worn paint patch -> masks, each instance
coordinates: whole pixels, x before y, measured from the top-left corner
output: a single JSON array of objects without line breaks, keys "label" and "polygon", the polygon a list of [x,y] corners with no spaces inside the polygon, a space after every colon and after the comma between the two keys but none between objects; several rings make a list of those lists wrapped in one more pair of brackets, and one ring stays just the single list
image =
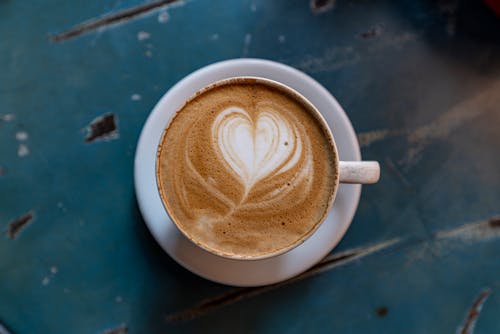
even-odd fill
[{"label": "worn paint patch", "polygon": [[29,137],[28,133],[24,131],[20,131],[16,132],[15,136],[17,141],[26,141]]},{"label": "worn paint patch", "polygon": [[143,41],[149,39],[151,35],[150,34],[149,32],[144,31],[140,31],[137,33],[137,37],[138,41]]},{"label": "worn paint patch", "polygon": [[142,98],[143,97],[139,94],[132,94],[130,98],[131,98],[132,101],[140,101]]},{"label": "worn paint patch", "polygon": [[33,211],[29,211],[21,216],[9,222],[7,230],[7,236],[11,239],[15,239],[18,235],[25,227],[31,223],[34,217],[34,213]]},{"label": "worn paint patch", "polygon": [[24,157],[28,155],[29,155],[30,151],[28,146],[26,144],[20,143],[22,144],[19,144],[17,152],[18,157]]},{"label": "worn paint patch", "polygon": [[85,142],[92,142],[96,140],[112,140],[118,138],[119,136],[116,120],[114,114],[108,113],[94,119],[86,128],[87,134],[85,138]]},{"label": "worn paint patch", "polygon": [[0,177],[5,176],[7,172],[5,167],[1,166],[0,167]]},{"label": "worn paint patch", "polygon": [[169,13],[165,10],[163,10],[158,14],[158,18],[157,19],[159,23],[165,23],[169,21],[170,17]]},{"label": "worn paint patch", "polygon": [[477,296],[470,308],[467,314],[463,324],[458,328],[457,333],[464,334],[473,334],[475,326],[484,304],[491,293],[491,290],[488,288],[486,288]]},{"label": "worn paint patch", "polygon": [[318,14],[324,13],[334,8],[336,3],[336,0],[310,0],[310,8],[313,13]]},{"label": "worn paint patch", "polygon": [[252,35],[249,33],[248,33],[245,35],[243,49],[242,54],[243,56],[247,56],[249,52],[250,47],[252,39]]},{"label": "worn paint patch", "polygon": [[496,238],[500,238],[500,216],[496,216],[489,219],[481,221],[469,223],[452,229],[437,232],[435,236],[439,239],[458,239],[462,241],[482,241],[491,239]]},{"label": "worn paint patch", "polygon": [[381,243],[357,248],[333,254],[327,257],[315,265],[305,272],[295,277],[283,282],[272,285],[258,287],[242,288],[234,289],[215,297],[204,300],[193,307],[185,310],[168,315],[165,319],[169,322],[176,322],[189,320],[206,314],[212,311],[235,303],[241,300],[260,295],[264,293],[319,274],[350,262],[372,254],[399,243],[400,239],[396,238]]},{"label": "worn paint patch", "polygon": [[124,334],[128,333],[128,327],[126,324],[122,324],[114,328],[108,329],[105,330],[100,333],[102,334]]},{"label": "worn paint patch", "polygon": [[0,114],[0,120],[4,122],[9,122],[15,119],[15,115],[13,114]]}]

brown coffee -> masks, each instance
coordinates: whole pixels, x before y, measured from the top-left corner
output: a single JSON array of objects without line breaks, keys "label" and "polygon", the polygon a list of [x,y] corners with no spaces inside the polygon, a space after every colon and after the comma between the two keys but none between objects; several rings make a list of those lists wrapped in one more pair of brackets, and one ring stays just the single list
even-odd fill
[{"label": "brown coffee", "polygon": [[157,181],[161,197],[167,211],[181,231],[190,239],[200,246],[219,255],[238,258],[260,258],[292,247],[307,237],[324,219],[332,203],[338,180],[337,155],[325,123],[318,115],[314,108],[291,92],[259,80],[239,78],[209,87],[192,98],[178,111],[164,133],[159,146],[157,161]]}]

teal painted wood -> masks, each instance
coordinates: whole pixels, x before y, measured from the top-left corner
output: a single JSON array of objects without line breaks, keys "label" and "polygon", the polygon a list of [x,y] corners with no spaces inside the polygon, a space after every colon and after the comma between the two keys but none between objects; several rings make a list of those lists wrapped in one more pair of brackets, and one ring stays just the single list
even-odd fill
[{"label": "teal painted wood", "polygon": [[[500,21],[479,3],[446,1],[427,3],[378,1],[337,2],[334,8],[320,14],[312,12],[308,1],[189,1],[54,44],[48,38],[84,21],[145,3],[132,1],[70,3],[51,0],[26,2],[0,1],[0,227],[7,231],[9,222],[31,210],[35,218],[13,239],[0,237],[0,322],[13,333],[97,333],[124,324],[130,333],[196,332],[248,332],[439,333],[460,331],[475,301],[484,303],[475,327],[475,333],[499,333],[500,290],[498,285],[500,234],[498,219],[500,198],[500,132]],[[211,283],[184,270],[162,251],[148,232],[137,209],[132,180],[134,149],[142,126],[152,107],[170,86],[194,70],[216,61],[246,56],[272,59],[294,66],[313,76],[333,93],[345,109],[359,135],[363,157],[382,162],[382,182],[363,189],[359,210],[350,229],[333,254],[352,254],[346,260],[325,265],[329,269],[269,290],[240,290]],[[85,128],[94,118],[110,112],[117,118],[118,139],[85,143]],[[378,251],[363,248],[393,240],[393,244]]]}]

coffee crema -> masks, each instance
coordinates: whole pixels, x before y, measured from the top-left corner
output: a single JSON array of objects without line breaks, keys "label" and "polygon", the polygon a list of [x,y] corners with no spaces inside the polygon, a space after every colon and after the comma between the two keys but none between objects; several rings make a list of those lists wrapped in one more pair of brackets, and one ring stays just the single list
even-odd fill
[{"label": "coffee crema", "polygon": [[200,246],[223,256],[242,258],[258,258],[289,248],[307,236],[321,223],[330,207],[338,182],[336,153],[323,121],[319,119],[313,110],[291,94],[257,80],[240,78],[204,90],[189,100],[176,114],[165,131],[159,145],[157,161],[157,178],[160,195],[169,214],[183,233]]}]

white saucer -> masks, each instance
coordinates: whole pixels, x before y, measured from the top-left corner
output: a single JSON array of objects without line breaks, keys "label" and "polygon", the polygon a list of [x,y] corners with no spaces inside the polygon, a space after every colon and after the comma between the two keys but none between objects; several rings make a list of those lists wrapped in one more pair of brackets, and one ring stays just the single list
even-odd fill
[{"label": "white saucer", "polygon": [[147,225],[156,240],[173,259],[192,272],[205,278],[223,284],[238,286],[256,286],[276,283],[292,277],[308,269],[328,254],[338,243],[346,231],[356,211],[361,191],[361,185],[340,185],[333,207],[326,219],[316,232],[301,245],[282,255],[272,258],[253,261],[232,260],[216,256],[200,248],[185,238],[172,222],[164,209],[157,190],[155,171],[156,150],[163,130],[170,118],[190,96],[203,87],[215,81],[236,76],[258,76],[278,81],[295,89],[311,101],[324,116],[332,130],[341,160],[359,161],[361,157],[357,138],[348,117],[335,99],[323,86],[307,75],[291,67],[271,61],[255,59],[235,59],[221,62],[207,66],[189,75],[172,87],[159,101],[147,119],[139,139],[135,159],[134,180],[139,207]]}]

